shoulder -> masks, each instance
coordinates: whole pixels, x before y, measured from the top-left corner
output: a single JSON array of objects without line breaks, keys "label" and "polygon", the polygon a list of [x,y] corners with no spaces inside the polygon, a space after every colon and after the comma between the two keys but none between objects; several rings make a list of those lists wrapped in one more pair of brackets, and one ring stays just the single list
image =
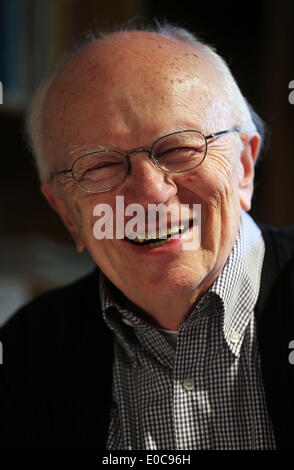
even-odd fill
[{"label": "shoulder", "polygon": [[288,431],[289,427],[293,421],[294,414],[293,403],[294,378],[293,373],[293,365],[289,362],[290,345],[293,340],[294,318],[294,227],[278,228],[261,226],[262,233],[265,244],[265,254],[262,272],[259,297],[255,310],[255,314],[257,322],[257,337],[261,363],[262,375],[268,408],[271,415],[277,445],[279,449],[292,449],[293,440]]},{"label": "shoulder", "polygon": [[[263,311],[266,305],[268,310],[270,305],[275,305],[277,310],[281,310],[283,304],[283,309],[289,313],[293,311],[294,306],[293,302],[294,268],[294,226],[279,228],[259,224],[265,244],[265,253],[262,270],[261,277],[259,300],[257,307],[257,311]],[[276,302],[280,302],[277,307]]]},{"label": "shoulder", "polygon": [[261,230],[262,234],[265,244],[265,263],[268,264],[268,259],[270,264],[275,264],[278,270],[282,270],[289,262],[293,262],[294,256],[294,225],[282,228],[258,224]]},{"label": "shoulder", "polygon": [[263,236],[269,244],[271,240],[271,242],[277,244],[290,247],[288,249],[293,249],[294,245],[294,225],[289,226],[281,228],[276,227],[263,224],[259,223],[258,225],[261,230]]},{"label": "shoulder", "polygon": [[82,347],[83,338],[88,338],[88,342],[109,338],[108,330],[103,319],[100,307],[99,286],[99,270],[95,268],[93,272],[69,285],[49,291],[19,309],[0,329],[0,338],[3,354],[3,364],[14,366],[18,368],[34,365],[39,361],[51,363],[58,360],[58,356],[66,357],[70,352]]},{"label": "shoulder", "polygon": [[87,275],[68,285],[51,290],[43,294],[20,308],[0,329],[0,336],[4,336],[7,332],[21,328],[24,333],[26,326],[34,328],[55,328],[59,325],[67,323],[69,321],[73,322],[77,321],[77,317],[82,317],[82,313],[85,309],[90,313],[93,309],[93,305],[99,305],[99,270],[96,269]]},{"label": "shoulder", "polygon": [[[99,271],[97,269],[87,276],[67,286],[47,292],[23,307],[10,318],[0,329],[0,339],[2,346],[3,362],[0,366],[0,414],[3,425],[0,429],[0,448],[63,448],[74,445],[78,448],[92,444],[89,438],[95,436],[90,425],[90,416],[99,411],[94,405],[93,396],[106,402],[105,392],[109,394],[108,386],[112,354],[112,334],[102,318],[99,295]],[[104,377],[104,387],[101,387],[101,377]]]}]

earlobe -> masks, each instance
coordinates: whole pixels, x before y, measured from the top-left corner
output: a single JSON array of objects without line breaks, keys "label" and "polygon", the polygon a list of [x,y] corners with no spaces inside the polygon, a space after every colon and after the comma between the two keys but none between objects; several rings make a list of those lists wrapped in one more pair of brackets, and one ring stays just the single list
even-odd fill
[{"label": "earlobe", "polygon": [[253,192],[254,174],[254,168],[258,155],[260,144],[260,135],[256,133],[250,137],[246,135],[241,136],[244,148],[241,154],[242,175],[239,181],[239,192],[240,204],[243,210],[249,211],[251,207],[251,201]]},{"label": "earlobe", "polygon": [[41,185],[41,191],[54,211],[57,212],[70,233],[75,243],[76,250],[81,253],[85,248],[85,246],[81,239],[75,224],[74,223],[68,213],[68,210],[62,198],[58,195],[53,187],[51,182]]}]

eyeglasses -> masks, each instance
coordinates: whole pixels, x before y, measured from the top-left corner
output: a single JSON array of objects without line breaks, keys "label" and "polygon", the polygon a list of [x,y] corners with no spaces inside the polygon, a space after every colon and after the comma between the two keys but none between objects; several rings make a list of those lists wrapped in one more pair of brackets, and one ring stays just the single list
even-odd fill
[{"label": "eyeglasses", "polygon": [[130,157],[137,153],[148,153],[155,166],[165,173],[180,173],[189,171],[194,169],[203,163],[207,153],[207,148],[209,140],[218,138],[232,132],[240,132],[239,128],[233,126],[233,128],[206,135],[206,136],[199,131],[193,130],[185,130],[171,133],[161,137],[154,142],[151,148],[139,148],[127,154],[114,150],[108,149],[104,149],[91,152],[81,156],[74,161],[71,168],[64,170],[51,173],[51,179],[58,175],[71,174],[74,181],[79,187],[88,192],[96,193],[109,191],[117,187],[124,182],[129,172],[130,166]]}]

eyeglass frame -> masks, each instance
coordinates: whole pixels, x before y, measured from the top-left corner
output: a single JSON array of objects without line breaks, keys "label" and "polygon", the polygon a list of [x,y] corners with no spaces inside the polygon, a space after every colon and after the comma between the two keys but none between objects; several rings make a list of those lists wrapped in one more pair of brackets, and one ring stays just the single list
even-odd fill
[{"label": "eyeglass frame", "polygon": [[[229,129],[205,135],[200,131],[193,129],[189,129],[180,131],[176,131],[162,136],[155,141],[149,149],[144,147],[133,150],[127,154],[121,152],[113,149],[101,149],[81,155],[81,156],[74,160],[70,169],[62,170],[55,172],[50,172],[50,180],[59,175],[63,174],[67,174],[71,173],[71,175],[75,184],[85,191],[91,193],[100,193],[107,192],[116,188],[120,186],[124,182],[126,178],[129,173],[130,157],[134,154],[139,153],[148,153],[150,158],[156,167],[160,169],[163,172],[170,174],[176,174],[185,172],[193,170],[202,164],[206,157],[207,153],[208,144],[208,140],[217,138],[217,137],[225,135],[232,132],[240,132],[240,128],[234,127]],[[124,178],[123,178],[119,184],[109,189],[99,190],[90,190],[85,188],[76,181],[73,174],[73,168],[77,161],[85,157],[100,152],[115,152],[119,154],[126,159],[127,164]],[[177,134],[185,133],[186,132],[196,132],[200,134],[204,138],[205,142],[205,150],[204,155],[200,163],[191,168],[187,169],[174,171],[161,168],[153,155],[153,149],[156,144],[161,140],[167,137]]]}]

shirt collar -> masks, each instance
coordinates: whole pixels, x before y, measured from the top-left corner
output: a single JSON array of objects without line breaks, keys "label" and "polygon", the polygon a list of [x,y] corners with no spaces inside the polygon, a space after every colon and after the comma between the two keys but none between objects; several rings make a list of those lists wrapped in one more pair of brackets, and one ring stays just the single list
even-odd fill
[{"label": "shirt collar", "polygon": [[261,273],[265,249],[264,243],[260,229],[246,212],[242,211],[241,213],[238,233],[237,238],[226,264],[218,277],[209,290],[219,296],[223,303],[224,314],[223,327],[223,331],[226,342],[233,353],[237,356],[239,356],[246,328],[254,312],[254,309],[259,293]]},{"label": "shirt collar", "polygon": [[174,359],[174,350],[163,337],[156,328],[142,319],[137,315],[128,309],[125,297],[119,289],[112,284],[101,271],[100,274],[100,295],[102,310],[104,320],[110,329],[114,332],[119,343],[125,350],[131,360],[138,360],[136,353],[137,349],[135,345],[138,339],[147,350],[151,353],[156,356],[157,360],[165,366],[172,368]]}]

